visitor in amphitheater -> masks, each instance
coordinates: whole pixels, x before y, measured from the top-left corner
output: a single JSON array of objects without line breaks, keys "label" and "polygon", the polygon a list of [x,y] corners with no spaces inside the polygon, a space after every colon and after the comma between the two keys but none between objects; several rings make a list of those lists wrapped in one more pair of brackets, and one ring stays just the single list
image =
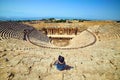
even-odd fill
[{"label": "visitor in amphitheater", "polygon": [[29,32],[29,30],[25,29],[24,31],[24,35],[23,40],[26,40],[27,42],[27,37],[26,37]]},{"label": "visitor in amphitheater", "polygon": [[62,71],[63,70],[70,70],[72,68],[74,67],[72,67],[68,65],[67,66],[64,60],[64,57],[60,55],[59,54],[58,60],[56,60],[54,64],[58,70]]},{"label": "visitor in amphitheater", "polygon": [[23,41],[24,40],[28,41],[27,40],[26,38],[27,32],[25,29],[23,33],[24,33]]}]

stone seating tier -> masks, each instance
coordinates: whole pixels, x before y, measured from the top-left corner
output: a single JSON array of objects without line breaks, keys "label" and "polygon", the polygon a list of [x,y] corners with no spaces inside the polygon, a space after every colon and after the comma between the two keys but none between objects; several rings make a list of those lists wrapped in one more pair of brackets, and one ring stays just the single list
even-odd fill
[{"label": "stone seating tier", "polygon": [[111,24],[113,25],[109,24],[108,25],[104,25],[100,26],[94,31],[93,32],[98,36],[99,40],[100,41],[109,40],[120,39],[120,26],[118,25]]},{"label": "stone seating tier", "polygon": [[12,38],[19,39],[23,39],[24,35],[24,33],[23,33],[25,29],[30,29],[30,30],[34,28],[30,27],[29,27],[26,25],[15,22],[0,22],[0,39],[7,39]]}]

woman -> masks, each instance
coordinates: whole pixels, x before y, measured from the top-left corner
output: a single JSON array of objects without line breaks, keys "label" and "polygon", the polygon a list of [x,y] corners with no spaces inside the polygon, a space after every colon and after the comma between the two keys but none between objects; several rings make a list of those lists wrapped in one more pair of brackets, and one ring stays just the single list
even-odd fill
[{"label": "woman", "polygon": [[57,69],[61,71],[66,69],[67,66],[64,60],[64,56],[63,58],[60,54],[57,61],[55,61],[54,65],[55,65]]}]

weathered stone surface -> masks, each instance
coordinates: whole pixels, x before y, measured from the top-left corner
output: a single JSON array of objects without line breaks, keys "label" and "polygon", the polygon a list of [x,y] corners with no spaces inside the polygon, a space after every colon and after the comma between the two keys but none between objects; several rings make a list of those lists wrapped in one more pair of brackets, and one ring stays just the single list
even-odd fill
[{"label": "weathered stone surface", "polygon": [[63,78],[62,74],[61,73],[57,73],[55,74],[51,74],[43,78],[43,80],[62,80]]},{"label": "weathered stone surface", "polygon": [[[23,41],[19,40],[12,39],[8,40],[4,40],[0,41],[0,80],[120,80],[120,39],[118,38],[119,37],[115,38],[112,36],[113,38],[106,39],[108,33],[112,29],[106,30],[109,28],[105,27],[105,31],[109,31],[108,32],[104,32],[104,28],[102,30],[102,27],[98,26],[94,29],[93,30],[91,29],[95,27],[93,26],[90,28],[93,33],[97,30],[101,32],[97,34],[101,35],[100,36],[100,40],[102,40],[100,42],[98,37],[97,40],[98,41],[94,44],[90,46],[84,48],[74,49],[60,50],[62,49],[56,49],[42,48],[34,45],[28,42]],[[65,60],[67,64],[73,67],[72,69],[68,70],[61,71],[57,70],[55,66],[53,64],[56,59],[57,61],[57,59],[59,55],[61,55],[65,57]],[[105,33],[106,36],[102,37],[104,33]],[[112,33],[114,32],[113,30]]]}]

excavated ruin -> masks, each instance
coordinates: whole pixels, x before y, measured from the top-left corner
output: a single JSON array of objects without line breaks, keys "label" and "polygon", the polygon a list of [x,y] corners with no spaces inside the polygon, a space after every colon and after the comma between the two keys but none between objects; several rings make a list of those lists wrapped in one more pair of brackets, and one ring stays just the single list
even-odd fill
[{"label": "excavated ruin", "polygon": [[[91,24],[87,24],[79,23],[81,24],[76,26],[76,25],[71,23],[69,24],[54,24],[51,26],[50,24],[45,23],[43,27],[39,29],[38,29],[34,26],[16,22],[0,22],[0,80],[119,80],[120,78],[120,28],[120,24],[118,23],[112,23],[98,24],[94,23],[94,25],[89,22]],[[69,70],[59,71],[55,68],[53,64],[59,55],[65,56],[65,60],[67,64],[73,67],[73,69]],[[50,27],[48,27],[44,26],[46,25]]]}]

